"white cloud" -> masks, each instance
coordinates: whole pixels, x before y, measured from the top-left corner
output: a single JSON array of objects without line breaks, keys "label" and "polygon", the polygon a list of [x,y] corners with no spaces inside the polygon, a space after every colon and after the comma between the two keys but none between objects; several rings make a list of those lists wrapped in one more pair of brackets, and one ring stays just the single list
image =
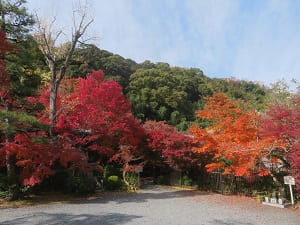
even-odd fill
[{"label": "white cloud", "polygon": [[[300,35],[300,18],[297,14],[300,4],[296,5],[294,1],[271,0],[267,1],[248,1],[225,0],[200,0],[177,1],[168,0],[164,1],[156,0],[152,1],[144,0],[90,0],[91,10],[96,20],[90,28],[90,33],[99,37],[98,47],[105,49],[140,62],[148,59],[154,61],[164,61],[172,65],[198,67],[203,70],[209,76],[228,77],[233,75],[239,78],[263,81],[268,83],[273,82],[284,76],[288,78],[300,78],[300,65],[297,61],[300,55],[299,39]],[[48,14],[54,11],[59,15],[59,19],[67,23],[72,7],[68,7],[77,0],[56,0],[48,1],[30,0],[28,5],[32,8],[40,8],[40,14]]]}]

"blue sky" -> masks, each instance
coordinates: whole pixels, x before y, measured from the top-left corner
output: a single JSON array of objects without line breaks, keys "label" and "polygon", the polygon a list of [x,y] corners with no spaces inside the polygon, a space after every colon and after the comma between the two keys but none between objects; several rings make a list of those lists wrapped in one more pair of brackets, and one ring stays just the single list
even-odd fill
[{"label": "blue sky", "polygon": [[[233,76],[242,79],[263,82],[268,85],[282,78],[290,81],[293,77],[300,81],[300,1],[295,0],[179,0],[88,0],[90,8],[90,14],[95,20],[89,30],[88,35],[92,37],[98,37],[94,41],[100,49],[104,49],[139,62],[149,59],[154,62],[168,62],[171,66],[195,67],[201,68],[208,77],[229,77]],[[59,26],[63,27],[66,31],[70,29],[70,22],[72,6],[76,5],[79,1],[65,0],[51,0],[47,1],[35,0],[28,0],[27,6],[31,12],[35,11],[42,17],[48,17],[56,14]]]}]

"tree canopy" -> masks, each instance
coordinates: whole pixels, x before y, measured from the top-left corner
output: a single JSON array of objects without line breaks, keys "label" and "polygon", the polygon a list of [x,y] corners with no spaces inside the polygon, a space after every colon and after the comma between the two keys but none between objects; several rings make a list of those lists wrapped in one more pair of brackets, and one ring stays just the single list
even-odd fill
[{"label": "tree canopy", "polygon": [[[24,6],[25,0],[0,0],[0,179],[0,191],[6,190],[12,199],[17,198],[22,186],[50,186],[54,183],[64,184],[67,178],[72,186],[91,185],[91,190],[95,190],[94,180],[108,182],[107,174],[122,176],[126,185],[136,178],[134,174],[145,168],[145,174],[153,177],[157,180],[167,171],[180,171],[180,176],[184,174],[187,183],[198,182],[199,185],[214,172],[220,176],[226,174],[231,177],[263,179],[268,176],[279,187],[283,176],[289,174],[295,177],[298,189],[300,185],[300,144],[300,102],[299,93],[292,93],[283,81],[278,81],[270,89],[254,81],[239,80],[235,78],[211,78],[206,76],[201,69],[171,66],[167,63],[146,61],[139,63],[102,49],[93,44],[79,43],[87,28],[93,20],[88,20],[84,11],[70,41],[65,43],[55,43],[62,31],[55,32],[52,28],[54,22],[42,24],[37,17],[37,29],[35,35],[31,36],[32,28],[35,22]],[[107,171],[110,166],[117,170],[111,173]],[[2,186],[2,176],[6,177],[5,187]],[[83,185],[77,180],[84,177]],[[187,176],[194,177],[191,182]]]}]

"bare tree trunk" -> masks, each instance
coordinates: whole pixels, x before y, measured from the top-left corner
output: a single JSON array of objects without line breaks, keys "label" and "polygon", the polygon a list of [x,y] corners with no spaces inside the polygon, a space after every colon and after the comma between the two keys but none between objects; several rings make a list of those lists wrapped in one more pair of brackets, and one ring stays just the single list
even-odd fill
[{"label": "bare tree trunk", "polygon": [[54,84],[55,85],[51,85],[50,96],[50,100],[49,111],[50,109],[49,115],[50,123],[51,121],[50,128],[50,136],[53,140],[55,137],[55,133],[54,129],[56,124],[57,108],[56,107],[57,99],[58,85]]},{"label": "bare tree trunk", "polygon": [[49,111],[50,127],[49,132],[51,140],[53,144],[56,144],[57,142],[55,131],[55,127],[57,118],[57,97],[59,84],[57,81],[56,76],[57,78],[56,71],[56,63],[51,61],[49,61],[48,66],[50,70],[51,76],[51,86],[50,90],[49,107]]},{"label": "bare tree trunk", "polygon": [[[10,155],[7,151],[6,153],[6,165],[8,182],[9,188],[9,192],[10,196],[9,200],[16,200],[19,196],[19,184],[17,175],[16,170],[16,160],[15,155]],[[5,135],[5,139],[6,143],[8,143],[13,142],[13,140],[14,138],[12,134],[8,133]],[[10,105],[9,105],[6,107],[7,111],[11,111],[12,106]],[[9,119],[7,119],[7,123],[9,124],[10,123]]]},{"label": "bare tree trunk", "polygon": [[126,172],[124,168],[123,170],[123,174],[122,172],[123,176],[123,180],[125,184],[129,187],[130,185],[128,181],[126,179]]},{"label": "bare tree trunk", "polygon": [[9,200],[15,200],[19,198],[19,184],[16,172],[16,168],[15,164],[16,162],[15,155],[10,156],[7,152],[6,157],[6,164],[8,181],[9,189],[9,193],[10,195]]},{"label": "bare tree trunk", "polygon": [[[54,128],[56,124],[57,118],[57,110],[56,105],[59,86],[66,73],[68,67],[72,58],[76,45],[80,39],[84,34],[89,25],[93,22],[93,19],[87,21],[86,6],[78,10],[73,10],[73,21],[74,25],[72,35],[72,39],[69,46],[66,51],[61,45],[57,45],[56,41],[60,36],[63,32],[62,30],[56,31],[53,26],[56,20],[56,19],[49,23],[45,23],[41,22],[37,15],[37,31],[35,37],[44,56],[51,73],[51,86],[50,93],[49,118],[51,123],[49,132],[52,140],[55,145],[57,143],[57,139]],[[80,17],[79,24],[76,24],[76,12],[81,12]],[[58,69],[59,62],[58,58],[64,61],[62,65]]]}]

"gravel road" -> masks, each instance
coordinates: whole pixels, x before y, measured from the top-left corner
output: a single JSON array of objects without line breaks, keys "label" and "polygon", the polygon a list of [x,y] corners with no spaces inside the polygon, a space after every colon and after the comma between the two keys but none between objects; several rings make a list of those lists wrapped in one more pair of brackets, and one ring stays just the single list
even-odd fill
[{"label": "gravel road", "polygon": [[281,209],[262,205],[253,200],[244,197],[232,196],[224,196],[217,194],[194,191],[190,191],[152,186],[137,193],[110,193],[98,199],[84,201],[71,203],[42,205],[30,207],[2,209],[0,209],[0,224],[62,224],[67,225],[92,224],[90,225],[101,224],[111,225],[118,224],[130,224],[134,225],[139,224],[143,225],[148,224],[162,225],[167,224],[178,224],[233,225],[250,225],[255,224],[260,225],[264,224],[277,225],[300,225],[300,209]]}]

